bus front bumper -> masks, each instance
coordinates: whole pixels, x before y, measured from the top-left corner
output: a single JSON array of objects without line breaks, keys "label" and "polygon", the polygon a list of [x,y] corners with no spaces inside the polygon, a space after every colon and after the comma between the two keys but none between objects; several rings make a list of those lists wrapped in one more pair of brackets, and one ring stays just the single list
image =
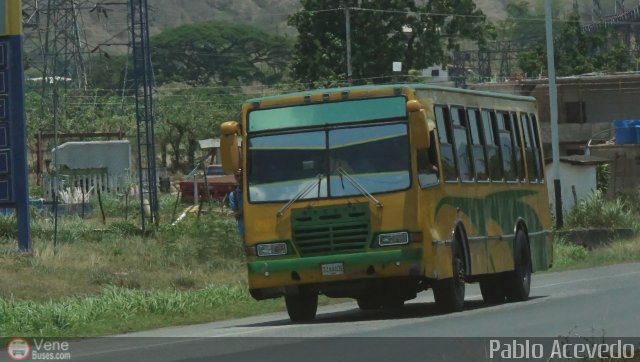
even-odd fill
[{"label": "bus front bumper", "polygon": [[256,299],[272,298],[290,294],[297,294],[301,290],[318,291],[328,295],[334,290],[356,291],[358,289],[376,284],[379,281],[401,279],[420,280],[424,274],[421,248],[404,248],[398,249],[357,253],[269,260],[256,260],[248,263],[249,285],[252,296]]}]

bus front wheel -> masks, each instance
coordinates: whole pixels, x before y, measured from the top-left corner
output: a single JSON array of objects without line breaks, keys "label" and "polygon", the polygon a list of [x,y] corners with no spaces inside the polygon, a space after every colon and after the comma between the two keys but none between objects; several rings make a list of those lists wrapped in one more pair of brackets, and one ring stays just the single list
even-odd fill
[{"label": "bus front wheel", "polygon": [[433,286],[434,297],[437,307],[442,311],[447,313],[460,311],[464,309],[465,287],[465,270],[464,257],[462,248],[458,242],[454,244],[452,265],[453,271],[453,277],[439,281]]},{"label": "bus front wheel", "polygon": [[516,236],[514,247],[514,270],[506,276],[506,294],[507,300],[511,302],[516,301],[524,301],[529,298],[532,268],[526,233],[522,230],[518,230]]},{"label": "bus front wheel", "polygon": [[490,304],[499,304],[504,303],[505,299],[505,294],[503,284],[504,282],[501,274],[496,276],[492,276],[480,281],[479,284],[482,296],[485,303]]},{"label": "bus front wheel", "polygon": [[291,320],[295,322],[302,321],[310,321],[314,319],[316,315],[318,304],[318,295],[309,293],[310,294],[288,295],[284,296],[288,314]]}]

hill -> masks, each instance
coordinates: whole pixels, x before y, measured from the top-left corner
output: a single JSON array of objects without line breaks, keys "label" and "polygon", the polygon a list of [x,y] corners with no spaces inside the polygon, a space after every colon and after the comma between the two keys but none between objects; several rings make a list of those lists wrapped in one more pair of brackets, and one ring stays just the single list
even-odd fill
[{"label": "hill", "polygon": [[[295,30],[287,25],[287,17],[302,7],[299,0],[149,0],[150,12],[150,32],[154,34],[185,24],[213,20],[223,20],[251,24],[265,31],[283,35],[295,36]],[[127,25],[126,6],[120,5],[105,5],[106,13],[86,10],[82,12],[82,25],[88,45],[91,49],[101,43],[126,43],[128,38]],[[505,9],[506,4],[513,0],[475,0],[476,4],[487,16],[492,21],[503,19],[507,16]],[[601,0],[604,14],[612,14],[615,0]],[[582,1],[581,13],[585,19],[590,19],[591,2]],[[561,3],[563,8],[567,10],[571,9],[572,0],[553,0]],[[540,3],[536,6],[541,7],[542,0],[525,0],[531,4]]]},{"label": "hill", "polygon": [[[223,20],[235,23],[249,24],[271,33],[293,37],[296,33],[295,29],[287,25],[287,17],[301,8],[300,0],[148,0],[150,8],[150,31],[152,35],[186,24],[214,20]],[[128,8],[125,2],[105,2],[98,6],[88,0],[83,0],[80,7],[79,25],[81,41],[86,42],[86,51],[101,52],[109,54],[126,53],[129,39],[127,12]],[[542,9],[543,0],[475,0],[477,7],[481,9],[491,21],[506,19],[506,5],[513,1],[526,1],[533,5],[533,9]],[[40,47],[38,40],[45,26],[45,16],[41,16],[42,23],[39,29],[25,27],[27,49],[33,52],[38,52]],[[580,1],[582,18],[591,20],[591,1],[584,1]],[[615,0],[601,0],[603,15],[613,14]],[[560,3],[563,10],[570,11],[574,0],[553,0],[555,5]]]}]

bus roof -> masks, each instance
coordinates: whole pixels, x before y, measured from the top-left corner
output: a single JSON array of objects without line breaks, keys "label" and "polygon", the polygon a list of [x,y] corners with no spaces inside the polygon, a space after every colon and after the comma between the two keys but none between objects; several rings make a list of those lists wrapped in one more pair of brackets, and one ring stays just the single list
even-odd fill
[{"label": "bus roof", "polygon": [[397,84],[388,84],[372,85],[345,87],[326,88],[304,91],[288,93],[284,93],[279,95],[254,98],[246,100],[245,103],[251,103],[260,102],[268,100],[275,100],[295,96],[309,96],[319,94],[332,93],[359,90],[378,90],[385,89],[408,88],[419,90],[433,90],[444,91],[474,95],[513,100],[536,102],[536,98],[529,96],[522,96],[505,93],[472,90],[452,87],[441,86],[429,84],[411,83],[399,83]]}]

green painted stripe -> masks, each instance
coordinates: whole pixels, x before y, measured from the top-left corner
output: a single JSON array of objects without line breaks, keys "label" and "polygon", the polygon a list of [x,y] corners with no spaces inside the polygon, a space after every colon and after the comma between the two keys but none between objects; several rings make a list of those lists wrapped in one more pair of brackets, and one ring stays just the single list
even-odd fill
[{"label": "green painted stripe", "polygon": [[321,264],[339,262],[343,262],[347,268],[356,265],[371,264],[400,261],[421,261],[422,257],[422,249],[411,248],[413,249],[405,249],[348,254],[321,256],[298,258],[275,260],[261,260],[248,263],[248,268],[250,273],[262,273],[266,271],[272,272],[295,271],[314,269],[318,269]]},{"label": "green painted stripe", "polygon": [[533,271],[547,270],[549,263],[549,257],[548,259],[549,250],[547,250],[547,238],[549,234],[546,232],[536,232],[529,234],[529,240],[531,256]]}]

